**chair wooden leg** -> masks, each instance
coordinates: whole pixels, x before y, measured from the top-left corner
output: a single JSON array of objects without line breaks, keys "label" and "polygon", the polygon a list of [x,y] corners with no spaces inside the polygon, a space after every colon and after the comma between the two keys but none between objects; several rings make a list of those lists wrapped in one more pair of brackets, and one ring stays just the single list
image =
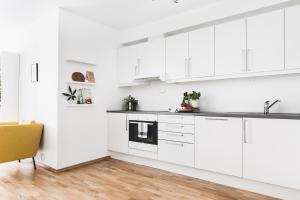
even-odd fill
[{"label": "chair wooden leg", "polygon": [[19,164],[21,161],[22,160],[18,160]]},{"label": "chair wooden leg", "polygon": [[36,166],[35,159],[36,158],[32,157],[34,168],[36,171]]}]

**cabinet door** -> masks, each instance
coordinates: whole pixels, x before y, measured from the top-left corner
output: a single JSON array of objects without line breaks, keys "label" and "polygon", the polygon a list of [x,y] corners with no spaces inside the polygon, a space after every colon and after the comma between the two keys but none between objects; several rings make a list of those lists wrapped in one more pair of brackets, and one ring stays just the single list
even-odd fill
[{"label": "cabinet door", "polygon": [[267,183],[298,189],[300,189],[300,159],[299,155],[300,149],[300,120],[266,119],[245,119],[244,124],[245,128],[244,139],[244,177],[250,179]]},{"label": "cabinet door", "polygon": [[118,54],[118,74],[119,84],[128,84],[133,83],[133,79],[135,75],[137,66],[137,62],[136,49],[132,46],[128,46],[130,47],[123,47],[119,49]]},{"label": "cabinet door", "polygon": [[168,80],[172,80],[176,79],[185,78],[187,74],[186,75],[188,63],[188,33],[183,33],[185,34],[181,34],[169,37],[166,38],[166,75]]},{"label": "cabinet door", "polygon": [[145,42],[140,44],[134,45],[133,46],[135,52],[136,58],[137,67],[136,71],[135,76],[145,76],[149,75],[151,71],[150,60],[150,53],[151,55],[150,47],[148,42]]},{"label": "cabinet door", "polygon": [[200,169],[212,171],[229,175],[235,176],[242,177],[242,139],[243,127],[242,119],[238,118],[227,118],[205,117],[196,117],[195,122],[195,167]]},{"label": "cabinet door", "polygon": [[300,26],[299,22],[300,16],[300,7],[299,5],[287,8],[286,9],[285,23],[286,31],[285,35],[286,43],[286,66],[284,66],[288,69],[300,68],[300,36]]},{"label": "cabinet door", "polygon": [[109,113],[108,116],[108,148],[109,150],[118,152],[123,153],[128,153],[128,144],[129,140],[128,129],[127,116],[126,114],[118,113]]},{"label": "cabinet door", "polygon": [[189,66],[187,74],[191,77],[199,77],[212,76],[214,73],[214,27],[210,27],[206,28],[203,28],[189,33]]},{"label": "cabinet door", "polygon": [[251,72],[264,71],[268,71],[279,70],[284,69],[284,10],[278,10],[280,11],[275,11],[247,18],[247,41],[248,51],[247,49],[248,61],[247,70]]},{"label": "cabinet door", "polygon": [[159,140],[158,143],[158,158],[159,160],[172,163],[187,166],[194,167],[194,144],[190,144],[186,143],[171,141],[163,140]]},{"label": "cabinet door", "polygon": [[238,20],[222,24],[220,24],[215,26],[215,74],[217,75],[236,74],[246,72],[246,24],[244,19]]}]

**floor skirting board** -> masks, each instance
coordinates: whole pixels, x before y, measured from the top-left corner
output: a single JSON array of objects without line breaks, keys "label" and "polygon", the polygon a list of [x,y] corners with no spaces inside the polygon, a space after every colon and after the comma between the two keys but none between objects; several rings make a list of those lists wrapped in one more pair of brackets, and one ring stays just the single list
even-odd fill
[{"label": "floor skirting board", "polygon": [[137,164],[155,168],[179,174],[196,178],[203,180],[212,182],[224,185],[241,189],[274,197],[282,199],[291,200],[300,200],[300,191],[268,184],[263,183],[259,182],[226,175],[215,173],[197,169],[168,163],[155,160],[118,153],[114,152],[110,152],[111,157],[115,159],[121,160]]}]

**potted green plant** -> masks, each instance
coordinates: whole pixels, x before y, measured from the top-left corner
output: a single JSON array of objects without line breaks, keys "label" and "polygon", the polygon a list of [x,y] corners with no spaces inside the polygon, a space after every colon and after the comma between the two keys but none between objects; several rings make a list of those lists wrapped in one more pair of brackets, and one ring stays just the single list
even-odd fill
[{"label": "potted green plant", "polygon": [[68,93],[62,93],[62,96],[63,94],[66,98],[67,96],[67,102],[75,104],[76,102],[76,94],[77,90],[76,89],[74,90],[73,91],[70,85],[68,88]]},{"label": "potted green plant", "polygon": [[136,111],[137,109],[138,104],[138,100],[137,100],[133,97],[130,95],[129,96],[123,99],[123,100],[125,103],[125,109],[128,111]]},{"label": "potted green plant", "polygon": [[192,91],[193,92],[188,94],[189,98],[189,102],[192,107],[195,108],[199,108],[199,100],[201,96],[201,93],[200,92]]}]

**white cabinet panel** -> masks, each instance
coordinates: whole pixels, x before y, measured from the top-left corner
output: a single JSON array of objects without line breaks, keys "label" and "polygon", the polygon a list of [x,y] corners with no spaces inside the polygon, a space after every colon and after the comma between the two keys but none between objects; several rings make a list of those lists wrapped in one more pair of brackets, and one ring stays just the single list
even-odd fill
[{"label": "white cabinet panel", "polygon": [[169,37],[166,38],[166,75],[168,80],[172,80],[176,79],[185,78],[186,76],[187,69],[188,63],[188,33],[183,33],[185,34],[181,34]]},{"label": "white cabinet panel", "polygon": [[119,49],[118,54],[118,74],[119,84],[128,84],[133,83],[133,79],[135,75],[135,71],[137,67],[136,56],[136,51],[134,47],[132,46],[128,46],[130,47],[123,47]]},{"label": "white cabinet panel", "polygon": [[163,131],[179,133],[189,133],[193,134],[194,132],[194,125],[175,124],[167,123],[159,123],[158,126],[158,130]]},{"label": "white cabinet panel", "polygon": [[158,139],[163,140],[175,141],[189,143],[193,144],[194,142],[194,134],[188,133],[177,133],[171,132],[159,131],[158,134]]},{"label": "white cabinet panel", "polygon": [[235,176],[242,177],[242,142],[243,124],[241,118],[227,118],[205,117],[195,117],[195,167],[201,169],[212,171],[229,175]]},{"label": "white cabinet panel", "polygon": [[189,77],[199,77],[212,76],[214,73],[214,26],[206,28],[204,28],[198,29],[200,30],[193,31],[189,33],[189,65],[188,72]]},{"label": "white cabinet panel", "polygon": [[268,119],[245,119],[244,158],[244,177],[249,179],[292,188],[300,189],[300,159],[299,155],[300,149],[300,120]]},{"label": "white cabinet panel", "polygon": [[286,31],[285,35],[286,43],[286,67],[287,69],[300,68],[300,36],[300,26],[299,22],[300,16],[300,5],[299,5],[287,8],[286,9],[285,23]]},{"label": "white cabinet panel", "polygon": [[194,124],[194,116],[175,115],[158,115],[158,122],[168,123],[181,124]]},{"label": "white cabinet panel", "polygon": [[135,50],[134,55],[136,55],[135,61],[137,64],[137,66],[135,76],[146,76],[151,72],[150,59],[151,58],[150,55],[151,54],[150,47],[148,42],[137,44],[132,46]]},{"label": "white cabinet panel", "polygon": [[284,69],[284,9],[275,11],[259,15],[247,18],[247,41],[248,63],[247,70],[251,72],[280,70]]},{"label": "white cabinet panel", "polygon": [[158,159],[162,161],[168,162],[176,164],[194,167],[194,144],[190,144],[179,142],[169,141],[163,140],[159,140],[158,143]]},{"label": "white cabinet panel", "polygon": [[215,26],[215,74],[217,75],[236,74],[246,72],[246,26],[245,19],[241,19],[243,20],[238,20],[221,24]]},{"label": "white cabinet panel", "polygon": [[128,131],[127,116],[126,114],[118,113],[108,113],[108,148],[109,150],[118,152],[123,153],[128,153],[128,146],[129,138]]}]

